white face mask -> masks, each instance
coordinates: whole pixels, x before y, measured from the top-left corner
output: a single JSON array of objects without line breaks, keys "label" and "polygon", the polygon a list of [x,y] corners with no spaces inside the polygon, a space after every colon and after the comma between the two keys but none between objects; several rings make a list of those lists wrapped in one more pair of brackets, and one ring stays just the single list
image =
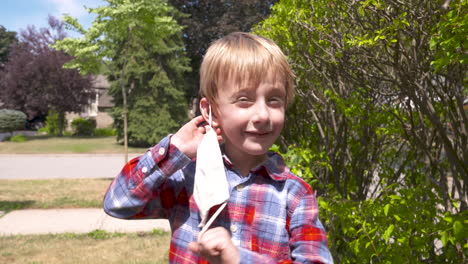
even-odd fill
[{"label": "white face mask", "polygon": [[[209,125],[206,126],[206,133],[199,145],[197,151],[196,170],[194,182],[194,190],[193,195],[201,216],[201,222],[199,227],[203,227],[200,235],[206,231],[225,206],[230,194],[221,152],[216,133],[212,126],[211,106],[209,106]],[[213,206],[222,204],[209,220],[207,223],[208,212]]]}]

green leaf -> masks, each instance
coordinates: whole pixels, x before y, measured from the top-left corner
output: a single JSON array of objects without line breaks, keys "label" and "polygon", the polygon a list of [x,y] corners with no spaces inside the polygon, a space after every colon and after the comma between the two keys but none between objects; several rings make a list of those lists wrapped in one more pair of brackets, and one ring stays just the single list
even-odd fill
[{"label": "green leaf", "polygon": [[393,224],[389,226],[383,235],[384,240],[388,243],[389,239],[391,235],[394,230],[394,226],[395,227]]},{"label": "green leaf", "polygon": [[407,238],[405,237],[401,237],[397,239],[398,242],[402,244],[404,244],[406,242]]},{"label": "green leaf", "polygon": [[402,198],[400,196],[396,195],[390,195],[389,197],[393,200],[401,200]]},{"label": "green leaf", "polygon": [[447,232],[445,231],[442,232],[441,240],[444,247],[447,245],[448,237]]},{"label": "green leaf", "polygon": [[463,231],[464,227],[462,223],[461,222],[457,220],[458,221],[455,221],[453,225],[454,235],[457,240],[461,239],[466,236]]},{"label": "green leaf", "polygon": [[386,204],[384,207],[384,212],[385,216],[388,216],[388,212],[389,210],[390,204]]},{"label": "green leaf", "polygon": [[452,223],[453,221],[453,217],[449,216],[447,216],[443,218],[443,220],[449,223]]}]

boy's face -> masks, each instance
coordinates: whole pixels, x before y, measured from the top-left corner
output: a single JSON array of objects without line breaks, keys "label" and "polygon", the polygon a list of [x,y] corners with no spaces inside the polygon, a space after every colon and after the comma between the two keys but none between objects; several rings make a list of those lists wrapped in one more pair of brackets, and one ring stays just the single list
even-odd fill
[{"label": "boy's face", "polygon": [[255,87],[248,83],[243,84],[239,87],[237,82],[231,78],[221,83],[218,96],[217,104],[217,118],[222,130],[226,154],[232,159],[239,161],[259,161],[265,159],[265,154],[279,136],[283,128],[286,103],[286,93],[284,85],[280,80],[271,74],[269,74]]}]

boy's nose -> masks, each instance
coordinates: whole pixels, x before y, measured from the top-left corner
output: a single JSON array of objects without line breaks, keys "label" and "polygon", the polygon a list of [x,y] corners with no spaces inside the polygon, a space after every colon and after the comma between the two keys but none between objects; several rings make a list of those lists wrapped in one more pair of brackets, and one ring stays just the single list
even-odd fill
[{"label": "boy's nose", "polygon": [[256,104],[254,116],[254,122],[264,122],[269,121],[270,115],[269,110],[265,102],[260,102]]}]

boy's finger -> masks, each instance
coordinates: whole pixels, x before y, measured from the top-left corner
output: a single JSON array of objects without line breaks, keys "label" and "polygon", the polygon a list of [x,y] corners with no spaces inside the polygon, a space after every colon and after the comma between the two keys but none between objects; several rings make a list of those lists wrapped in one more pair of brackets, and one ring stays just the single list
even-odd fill
[{"label": "boy's finger", "polygon": [[198,243],[194,242],[190,242],[188,245],[189,250],[193,252],[198,254],[199,252],[199,247]]},{"label": "boy's finger", "polygon": [[192,121],[196,126],[200,126],[201,123],[205,122],[205,118],[204,120],[203,116],[200,115],[192,119]]},{"label": "boy's finger", "polygon": [[206,132],[204,127],[199,127],[197,128],[198,132],[198,133],[202,134],[206,134],[204,133]]}]

